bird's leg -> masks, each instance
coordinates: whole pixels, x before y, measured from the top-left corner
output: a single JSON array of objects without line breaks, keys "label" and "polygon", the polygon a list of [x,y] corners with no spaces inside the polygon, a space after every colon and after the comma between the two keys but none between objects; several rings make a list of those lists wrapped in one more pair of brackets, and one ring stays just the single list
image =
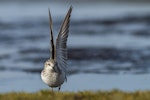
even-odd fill
[{"label": "bird's leg", "polygon": [[67,83],[67,77],[65,75],[65,80]]},{"label": "bird's leg", "polygon": [[58,91],[60,91],[61,87],[60,85],[58,88]]}]

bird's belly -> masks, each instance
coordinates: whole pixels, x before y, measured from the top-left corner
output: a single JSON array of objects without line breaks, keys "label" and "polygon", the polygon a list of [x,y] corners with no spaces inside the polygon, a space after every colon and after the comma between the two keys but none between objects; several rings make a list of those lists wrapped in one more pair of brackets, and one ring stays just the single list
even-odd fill
[{"label": "bird's belly", "polygon": [[57,87],[61,85],[61,83],[62,85],[65,79],[65,75],[64,74],[60,74],[53,72],[55,73],[51,73],[47,75],[42,75],[41,73],[41,77],[44,83],[51,87]]}]

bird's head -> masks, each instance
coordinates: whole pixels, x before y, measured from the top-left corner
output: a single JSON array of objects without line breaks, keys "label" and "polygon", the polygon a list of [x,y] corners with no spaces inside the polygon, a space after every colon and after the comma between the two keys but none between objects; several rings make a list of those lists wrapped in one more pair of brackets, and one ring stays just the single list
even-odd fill
[{"label": "bird's head", "polygon": [[46,69],[50,69],[50,70],[54,69],[54,68],[56,64],[56,62],[54,60],[50,59],[46,61],[44,65],[44,66]]}]

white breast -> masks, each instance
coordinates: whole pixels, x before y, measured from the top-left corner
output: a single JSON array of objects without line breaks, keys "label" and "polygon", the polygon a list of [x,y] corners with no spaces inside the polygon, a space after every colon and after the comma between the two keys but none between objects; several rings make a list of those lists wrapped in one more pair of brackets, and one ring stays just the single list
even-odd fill
[{"label": "white breast", "polygon": [[51,87],[57,87],[61,85],[61,83],[62,85],[65,79],[65,73],[63,72],[60,74],[59,74],[55,72],[47,71],[43,70],[41,74],[41,77],[44,83]]}]

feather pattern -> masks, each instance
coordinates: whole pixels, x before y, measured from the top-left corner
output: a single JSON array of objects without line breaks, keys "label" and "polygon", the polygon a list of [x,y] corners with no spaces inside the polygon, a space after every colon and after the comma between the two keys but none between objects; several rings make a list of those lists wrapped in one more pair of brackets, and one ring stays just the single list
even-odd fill
[{"label": "feather pattern", "polygon": [[56,40],[56,44],[54,44],[53,33],[53,27],[52,18],[50,13],[50,9],[49,12],[50,29],[50,35],[51,51],[50,49],[51,54],[50,59],[47,60],[44,65],[44,68],[41,73],[41,77],[44,83],[53,88],[54,87],[58,87],[59,91],[61,87],[61,86],[64,82],[65,80],[67,81],[66,73],[66,69],[67,63],[66,64],[67,56],[67,41],[69,29],[69,26],[70,18],[72,10],[72,6],[71,6],[64,20],[60,29],[60,31]]},{"label": "feather pattern", "polygon": [[70,18],[72,10],[72,6],[71,6],[63,22],[61,26],[61,28],[56,41],[56,53],[55,57],[56,55],[56,60],[58,64],[58,66],[61,66],[59,67],[65,71],[66,71],[67,62],[66,64],[67,56],[67,39],[69,30],[69,26]]},{"label": "feather pattern", "polygon": [[50,34],[51,32],[50,36],[51,48],[51,52],[50,50],[51,54],[51,58],[54,59],[55,55],[55,49],[53,35],[53,24],[51,15],[50,10],[49,8],[49,19],[50,23],[49,21],[50,25]]}]

